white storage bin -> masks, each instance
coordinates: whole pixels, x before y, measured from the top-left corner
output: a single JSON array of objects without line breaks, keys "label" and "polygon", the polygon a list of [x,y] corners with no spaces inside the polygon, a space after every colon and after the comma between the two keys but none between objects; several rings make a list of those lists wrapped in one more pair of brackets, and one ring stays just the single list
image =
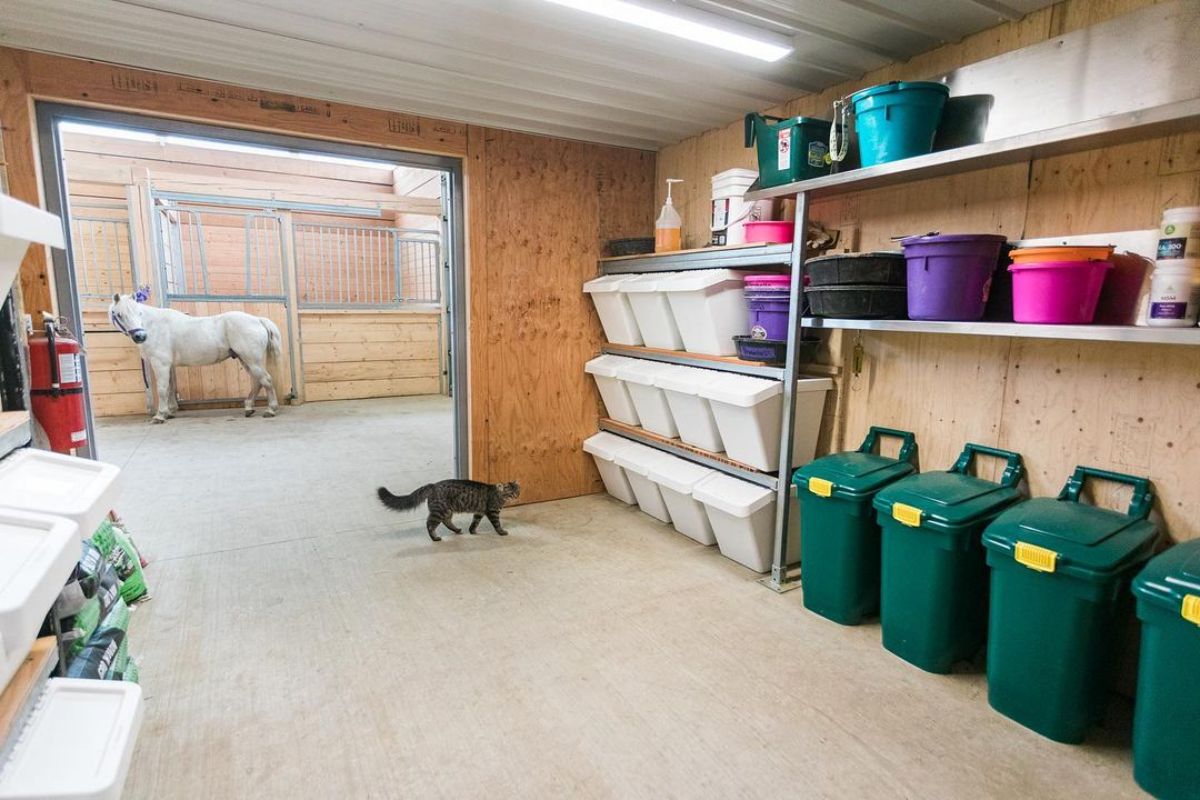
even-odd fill
[{"label": "white storage bin", "polygon": [[[693,489],[693,497],[703,503],[722,554],[756,572],[763,573],[770,571],[773,557],[776,493],[764,487],[723,474],[715,474],[699,482]],[[800,559],[800,536],[794,533],[788,541],[788,563],[794,563]],[[794,499],[791,520],[797,519]],[[793,524],[793,532],[798,528]]]},{"label": "white storage bin", "polygon": [[679,367],[650,361],[635,359],[628,359],[628,363],[618,366],[616,377],[625,383],[640,421],[641,427],[663,436],[673,438],[679,434],[665,396],[665,392],[656,384],[659,379]]},{"label": "white storage bin", "polygon": [[697,368],[680,367],[656,378],[656,385],[663,390],[680,438],[685,443],[716,453],[723,452],[725,448],[712,413],[710,401],[700,394],[701,387],[724,377],[726,373]]},{"label": "white storage bin", "polygon": [[627,296],[644,343],[648,347],[671,350],[683,350],[683,341],[664,289],[665,285],[678,273],[663,273],[637,276],[621,284],[621,291]]},{"label": "white storage bin", "polygon": [[616,455],[624,449],[637,443],[608,432],[600,432],[583,441],[583,450],[592,455],[599,471],[608,494],[629,505],[635,504],[637,499],[623,470],[615,461]]},{"label": "white storage bin", "polygon": [[[707,384],[701,388],[701,395],[710,400],[714,417],[729,458],[764,471],[773,472],[778,471],[781,434],[782,382],[739,375],[724,375],[721,380]],[[803,378],[796,381],[795,422],[793,444],[793,467],[808,462],[813,458],[827,391],[833,387],[829,378]]]},{"label": "white storage bin", "polygon": [[50,679],[30,716],[16,736],[16,742],[7,764],[0,765],[0,800],[117,800],[121,796],[142,717],[142,694],[139,685],[130,682],[69,679]]},{"label": "white storage bin", "polygon": [[89,539],[113,507],[119,494],[119,468],[110,464],[34,449],[23,449],[0,461],[0,506],[68,518],[77,524],[80,540]]},{"label": "white storage bin", "polygon": [[607,275],[586,282],[583,286],[583,291],[590,295],[599,317],[607,341],[614,344],[633,345],[643,345],[643,340],[627,296],[621,289],[622,285],[636,276],[624,275]]},{"label": "white storage bin", "polygon": [[748,312],[744,296],[744,274],[727,268],[678,273],[662,282],[685,349],[690,352],[721,356],[736,355],[736,347],[732,337],[748,333]]},{"label": "white storage bin", "polygon": [[584,370],[593,376],[609,417],[629,425],[640,425],[640,420],[626,385],[617,375],[619,367],[633,363],[640,363],[633,359],[610,355],[602,355],[587,362]]},{"label": "white storage bin", "polygon": [[631,447],[625,448],[616,453],[615,461],[623,470],[637,500],[637,504],[642,511],[666,523],[671,523],[671,517],[657,484],[648,477],[651,464],[663,454],[651,447],[634,442]]},{"label": "white storage bin", "polygon": [[704,545],[712,545],[716,543],[715,535],[702,503],[692,497],[692,491],[700,481],[717,474],[714,470],[668,454],[663,454],[663,458],[652,460],[648,472],[648,477],[657,484],[670,514],[672,523],[677,531]]},{"label": "white storage bin", "polygon": [[0,693],[29,653],[48,611],[56,599],[80,556],[80,542],[77,525],[69,519],[0,508]]}]

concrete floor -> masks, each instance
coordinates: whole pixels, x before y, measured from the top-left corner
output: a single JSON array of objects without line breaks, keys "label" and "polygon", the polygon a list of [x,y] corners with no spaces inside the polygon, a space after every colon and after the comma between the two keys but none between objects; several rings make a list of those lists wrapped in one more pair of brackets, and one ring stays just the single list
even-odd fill
[{"label": "concrete floor", "polygon": [[124,514],[149,557],[154,599],[135,614],[131,644],[141,659],[147,712],[127,787],[126,798],[917,798],[1120,798],[1141,796],[1132,782],[1127,742],[1101,732],[1095,744],[1079,748],[1051,743],[990,711],[982,675],[925,675],[881,649],[877,625],[843,628],[803,611],[800,591],[778,596],[755,583],[756,575],[608,497],[594,496],[512,509],[505,514],[510,537],[448,535],[439,545],[427,540],[418,514],[398,515],[379,508],[373,491],[380,482],[400,491],[449,474],[449,405],[436,398],[311,404],[287,409],[274,421],[209,411],[152,427],[140,420],[103,423],[98,435],[102,456],[125,467]]}]

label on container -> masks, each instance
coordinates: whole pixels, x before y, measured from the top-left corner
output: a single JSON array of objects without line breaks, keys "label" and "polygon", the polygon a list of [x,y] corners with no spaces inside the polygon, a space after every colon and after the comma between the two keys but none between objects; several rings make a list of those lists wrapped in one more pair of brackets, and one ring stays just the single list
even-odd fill
[{"label": "label on container", "polygon": [[1171,259],[1200,258],[1200,222],[1189,221],[1174,223],[1165,223],[1160,230],[1160,236],[1157,249],[1157,259],[1162,260]]},{"label": "label on container", "polygon": [[1187,238],[1162,238],[1158,240],[1157,259],[1161,260],[1172,259],[1180,259],[1185,258]]},{"label": "label on container", "polygon": [[79,357],[77,353],[61,353],[58,355],[59,369],[59,380],[60,384],[76,383],[80,382],[81,367]]},{"label": "label on container", "polygon": [[728,233],[726,229],[722,229],[720,230],[713,230],[710,242],[710,246],[725,246],[727,242],[727,237]]},{"label": "label on container", "polygon": [[792,136],[794,129],[790,128],[786,128],[778,131],[777,138],[777,169],[785,172],[790,171],[792,160]]},{"label": "label on container", "polygon": [[86,430],[72,431],[69,437],[73,443],[85,442],[87,439],[87,435]]},{"label": "label on container", "polygon": [[809,142],[807,154],[807,162],[809,166],[816,168],[820,168],[827,165],[826,157],[828,152],[828,145],[822,141]]},{"label": "label on container", "polygon": [[731,201],[727,198],[712,200],[712,218],[710,227],[713,231],[724,230],[729,224],[730,205]]},{"label": "label on container", "polygon": [[1156,302],[1150,304],[1149,311],[1149,317],[1152,319],[1184,319],[1187,315],[1187,302]]},{"label": "label on container", "polygon": [[763,340],[767,339],[767,332],[763,326],[759,325],[755,325],[751,327],[750,334],[751,338],[757,340]]}]

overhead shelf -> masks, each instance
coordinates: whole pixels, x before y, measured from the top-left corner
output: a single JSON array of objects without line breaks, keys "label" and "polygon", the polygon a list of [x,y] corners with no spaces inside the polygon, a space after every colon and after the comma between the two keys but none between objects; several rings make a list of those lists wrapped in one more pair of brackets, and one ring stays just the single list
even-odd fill
[{"label": "overhead shelf", "polygon": [[605,258],[599,260],[601,274],[611,274],[662,272],[722,268],[769,268],[790,267],[792,257],[792,244],[751,244],[727,247],[712,247],[663,253]]},{"label": "overhead shelf", "polygon": [[759,471],[750,466],[725,458],[723,454],[713,453],[687,444],[677,439],[667,438],[638,427],[632,426],[607,418],[600,418],[599,429],[625,437],[724,473],[765,487],[773,491],[777,491],[778,481],[775,475]]},{"label": "overhead shelf", "polygon": [[1148,343],[1179,345],[1200,345],[1200,328],[1135,327],[1131,326],[1025,324],[1008,322],[959,322],[903,320],[868,320],[804,317],[802,327],[818,330],[834,329],[925,333],[1113,342]]},{"label": "overhead shelf", "polygon": [[638,358],[666,363],[717,370],[777,380],[783,380],[784,368],[765,365],[757,362],[746,361],[732,357],[725,357],[637,346],[606,344],[601,349],[604,354]]},{"label": "overhead shelf", "polygon": [[1106,117],[909,158],[874,166],[747,192],[746,200],[788,197],[804,192],[812,200],[850,192],[894,186],[921,180],[1117,145],[1197,129],[1200,118],[1200,99],[1192,99]]}]

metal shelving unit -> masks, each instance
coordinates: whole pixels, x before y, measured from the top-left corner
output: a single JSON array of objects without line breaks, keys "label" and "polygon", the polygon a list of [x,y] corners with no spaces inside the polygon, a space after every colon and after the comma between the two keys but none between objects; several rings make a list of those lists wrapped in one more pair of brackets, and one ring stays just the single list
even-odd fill
[{"label": "metal shelving unit", "polygon": [[1200,328],[1137,327],[1133,326],[1028,324],[1008,322],[954,322],[907,320],[867,320],[805,317],[801,320],[804,328],[827,331],[832,329],[992,336],[1023,338],[1117,342],[1174,345],[1200,345]]},{"label": "metal shelving unit", "polygon": [[601,347],[602,353],[621,356],[638,358],[666,363],[724,371],[757,377],[780,380],[783,376],[783,368],[727,357],[708,356],[680,351],[672,351],[636,346],[606,344]]},{"label": "metal shelving unit", "polygon": [[788,244],[751,244],[737,246],[704,248],[666,253],[604,258],[599,261],[600,274],[617,274],[663,272],[722,268],[751,269],[787,268],[791,263],[792,246]]}]

